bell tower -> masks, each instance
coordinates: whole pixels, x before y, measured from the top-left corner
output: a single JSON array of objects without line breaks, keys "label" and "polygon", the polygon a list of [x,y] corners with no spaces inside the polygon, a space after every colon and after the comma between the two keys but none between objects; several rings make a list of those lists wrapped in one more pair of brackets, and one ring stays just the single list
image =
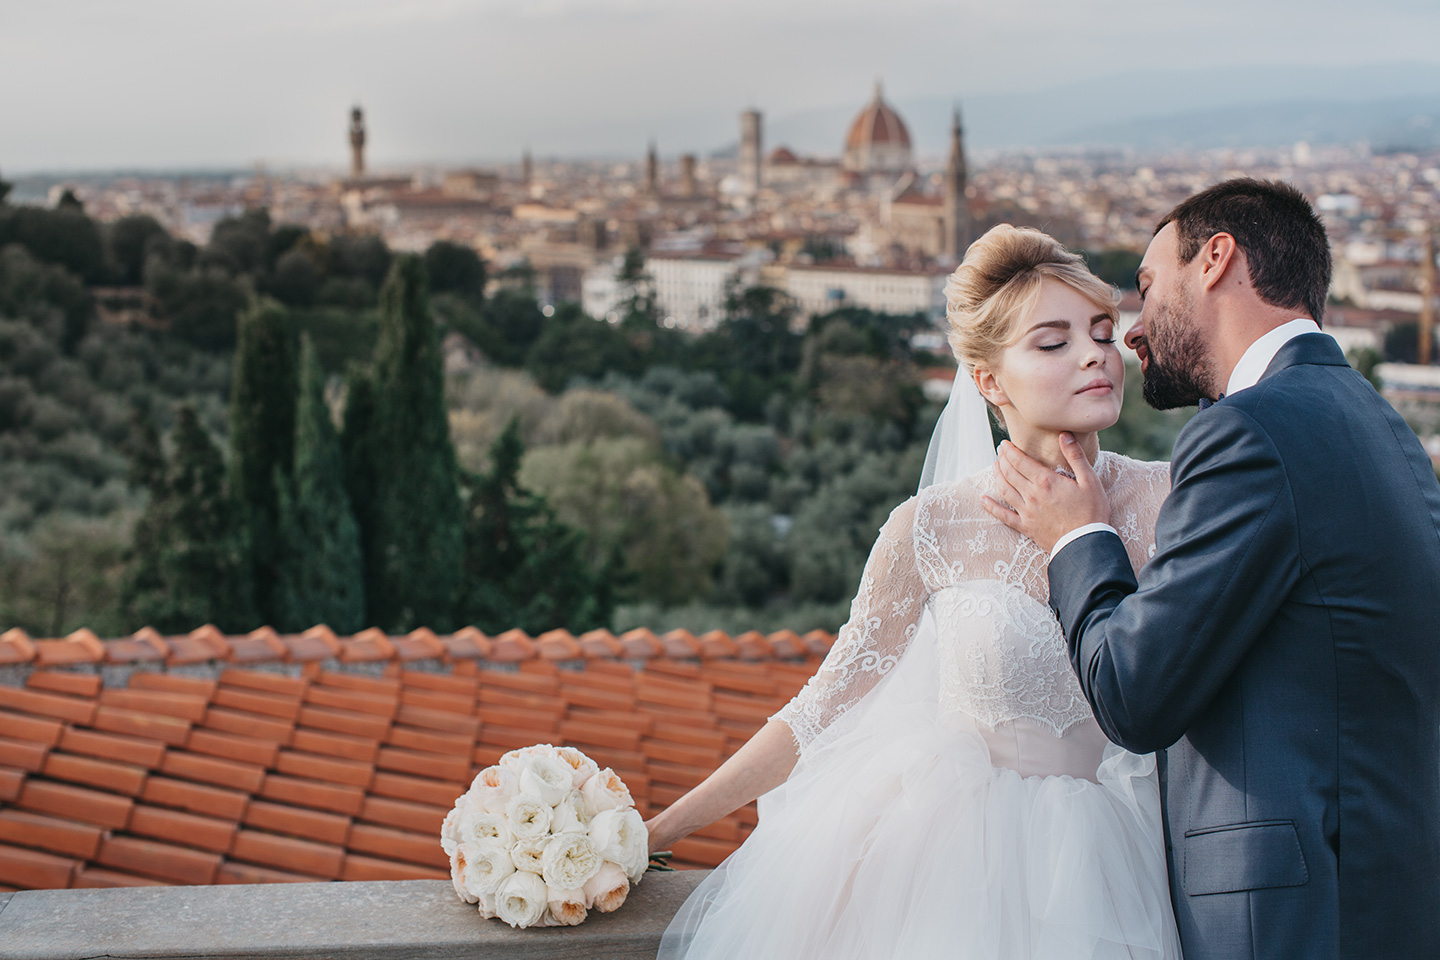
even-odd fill
[{"label": "bell tower", "polygon": [[364,120],[363,110],[358,105],[352,108],[349,132],[349,140],[351,148],[351,179],[361,179],[365,173],[364,150],[366,139],[366,130]]},{"label": "bell tower", "polygon": [[944,234],[943,255],[948,261],[959,262],[971,242],[972,224],[967,194],[967,169],[964,151],[960,112],[957,105],[952,115],[949,153],[944,180],[943,219]]}]

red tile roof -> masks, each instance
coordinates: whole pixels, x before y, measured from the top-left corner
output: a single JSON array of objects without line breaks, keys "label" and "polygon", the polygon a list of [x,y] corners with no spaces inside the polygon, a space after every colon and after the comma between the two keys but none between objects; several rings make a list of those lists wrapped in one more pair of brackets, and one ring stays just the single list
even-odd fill
[{"label": "red tile roof", "polygon": [[[471,627],[444,637],[422,629],[400,638],[373,631],[342,638],[322,626],[292,637],[266,628],[237,638],[207,627],[176,638],[150,631],[103,642],[86,630],[62,639],[32,639],[16,629],[0,635],[0,889],[446,877],[438,836],[439,822],[476,772],[510,749],[542,741],[576,745],[623,776],[643,815],[651,815],[710,774],[804,684],[834,640],[828,633],[743,634],[631,631],[620,637],[599,630],[577,637],[558,630],[533,639],[517,629],[492,638]],[[675,846],[680,865],[716,865],[746,837],[757,822],[753,803]]]}]

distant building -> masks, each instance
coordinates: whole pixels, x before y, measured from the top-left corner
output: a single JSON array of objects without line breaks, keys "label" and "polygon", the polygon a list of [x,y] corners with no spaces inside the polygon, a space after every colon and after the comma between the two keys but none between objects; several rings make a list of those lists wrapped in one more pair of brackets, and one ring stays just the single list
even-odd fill
[{"label": "distant building", "polygon": [[759,193],[762,183],[762,116],[759,110],[750,109],[741,113],[741,135],[739,151],[739,175],[741,196],[752,198]]},{"label": "distant building", "polygon": [[862,175],[886,175],[897,177],[912,168],[912,145],[908,129],[898,114],[883,98],[881,84],[877,79],[872,99],[853,120],[847,135],[842,163],[845,170]]},{"label": "distant building", "polygon": [[351,121],[349,129],[349,141],[351,148],[351,178],[357,180],[362,179],[365,175],[364,149],[366,142],[366,131],[362,108],[357,105],[351,110]]},{"label": "distant building", "polygon": [[785,269],[784,291],[795,301],[803,320],[844,307],[857,307],[894,315],[924,314],[938,323],[945,315],[944,285],[950,270],[938,267],[910,270],[848,266],[789,264]]}]

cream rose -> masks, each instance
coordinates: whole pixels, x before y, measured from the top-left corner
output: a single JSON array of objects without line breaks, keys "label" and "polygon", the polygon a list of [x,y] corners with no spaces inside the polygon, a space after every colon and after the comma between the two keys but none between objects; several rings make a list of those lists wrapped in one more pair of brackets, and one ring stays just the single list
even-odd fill
[{"label": "cream rose", "polygon": [[529,758],[520,772],[518,781],[521,792],[537,796],[551,806],[561,802],[573,787],[573,770],[568,763],[556,756],[538,755]]},{"label": "cream rose", "polygon": [[524,871],[510,874],[496,893],[494,906],[496,914],[500,919],[517,928],[529,927],[542,920],[548,907],[548,895],[546,885],[539,876]]},{"label": "cream rose", "polygon": [[554,806],[551,825],[551,831],[556,834],[571,832],[587,833],[589,820],[584,811],[584,802],[578,790],[571,789],[570,794]]},{"label": "cream rose", "polygon": [[473,780],[467,795],[475,805],[487,812],[502,813],[510,797],[518,791],[518,779],[515,773],[496,765],[482,770]]},{"label": "cream rose", "polygon": [[578,789],[589,779],[600,770],[594,761],[581,751],[573,747],[562,746],[557,749],[557,756],[573,768],[573,786]]},{"label": "cream rose", "polygon": [[549,841],[548,837],[543,836],[529,839],[516,840],[511,848],[511,856],[517,870],[538,874],[542,872],[541,857]]},{"label": "cream rose", "polygon": [[462,839],[461,826],[461,821],[466,811],[472,805],[468,795],[463,795],[457,799],[454,807],[447,814],[442,822],[440,840],[442,848],[447,856],[453,857]]},{"label": "cream rose", "polygon": [[557,748],[548,744],[538,744],[510,751],[500,757],[498,765],[518,777],[528,761],[535,756],[546,756],[553,757],[557,756]]},{"label": "cream rose", "polygon": [[591,821],[589,834],[592,844],[603,859],[620,865],[631,882],[638,883],[647,869],[649,860],[648,835],[643,819],[633,807],[602,811]]},{"label": "cream rose", "polygon": [[532,839],[546,835],[550,830],[553,814],[551,806],[542,799],[530,794],[522,793],[511,798],[506,809],[506,814],[510,831],[515,839]]},{"label": "cream rose", "polygon": [[583,889],[579,888],[568,890],[564,890],[547,885],[548,916],[560,925],[576,925],[584,921],[587,915],[587,910]]},{"label": "cream rose", "polygon": [[477,843],[493,840],[508,848],[513,842],[514,838],[505,813],[495,813],[476,811],[462,817],[460,821],[460,831],[462,842]]},{"label": "cream rose", "polygon": [[466,864],[464,855],[458,848],[449,855],[452,884],[459,898],[466,903],[476,903],[479,898],[466,889],[463,876]]},{"label": "cream rose", "polygon": [[622,780],[611,768],[605,768],[586,781],[581,788],[581,794],[584,799],[587,812],[592,816],[602,811],[627,806],[634,806],[634,801]]},{"label": "cream rose", "polygon": [[629,891],[629,881],[621,867],[617,864],[607,861],[602,864],[600,870],[582,887],[586,904],[604,913],[612,912],[624,903]]},{"label": "cream rose", "polygon": [[494,899],[493,897],[480,897],[477,902],[478,910],[482,918],[487,919],[495,918],[496,914],[493,903]]},{"label": "cream rose", "polygon": [[459,852],[464,858],[462,877],[465,888],[476,897],[486,896],[493,893],[507,877],[515,872],[515,866],[506,847],[493,840],[476,843],[462,843]]},{"label": "cream rose", "polygon": [[599,871],[602,861],[589,837],[579,833],[569,833],[556,836],[547,844],[541,858],[542,874],[547,885],[566,890],[580,888]]}]

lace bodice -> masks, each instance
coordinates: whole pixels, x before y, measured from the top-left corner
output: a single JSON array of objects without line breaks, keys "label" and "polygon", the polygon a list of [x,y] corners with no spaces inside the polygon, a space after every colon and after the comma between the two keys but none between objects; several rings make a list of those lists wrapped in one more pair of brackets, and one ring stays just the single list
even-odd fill
[{"label": "lace bodice", "polygon": [[[1048,605],[1047,557],[1035,544],[989,516],[980,504],[982,495],[996,495],[993,468],[961,481],[929,487],[895,509],[882,529],[868,561],[848,619],[820,670],[776,717],[788,724],[802,750],[830,724],[857,703],[900,661],[928,604],[934,618],[939,666],[939,706],[941,714],[960,713],[991,733],[1017,726],[1025,732],[1042,731],[1057,739],[1093,717],[1070,665],[1062,632]],[[1140,462],[1115,454],[1101,453],[1095,468],[1110,498],[1115,525],[1137,570],[1154,552],[1154,528],[1160,505],[1169,490],[1169,464]]]}]

